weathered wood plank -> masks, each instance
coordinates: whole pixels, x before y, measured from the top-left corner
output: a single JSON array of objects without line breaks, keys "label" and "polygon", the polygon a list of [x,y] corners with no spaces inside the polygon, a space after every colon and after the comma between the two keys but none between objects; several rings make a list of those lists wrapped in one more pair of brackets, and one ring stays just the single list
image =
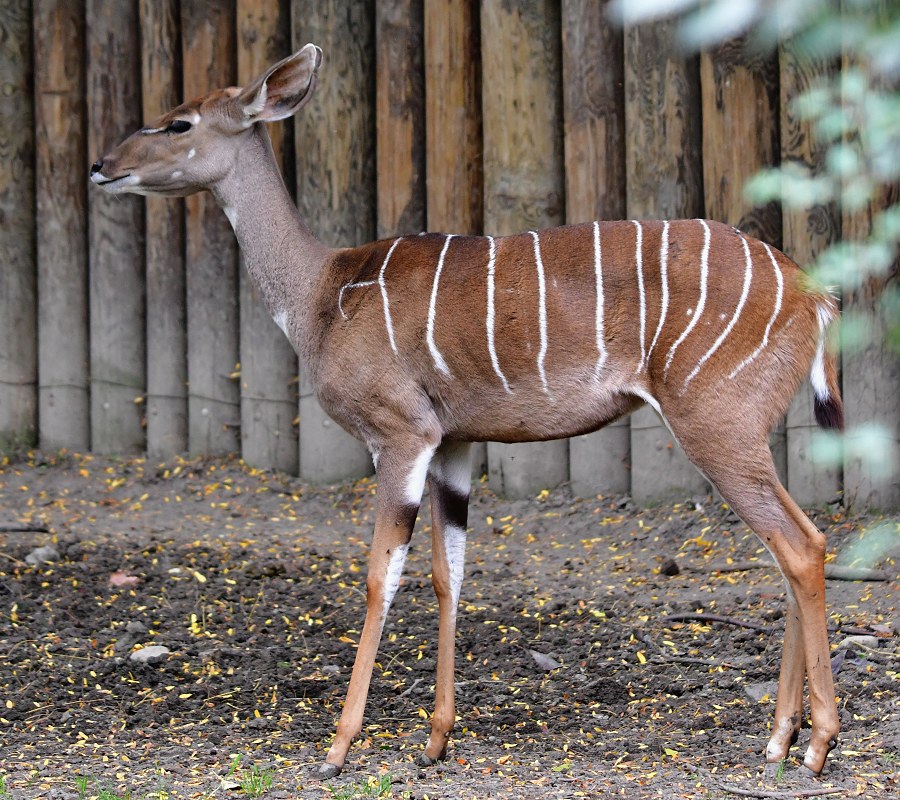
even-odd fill
[{"label": "weathered wood plank", "polygon": [[[287,339],[268,314],[258,289],[245,269],[240,269],[241,455],[249,465],[269,469],[273,468],[296,474],[298,467],[298,444],[293,422],[297,412],[297,359]],[[237,0],[238,51],[238,83],[243,86],[276,61],[287,56],[290,48],[289,6],[287,0]],[[286,151],[293,152],[293,137],[286,145],[284,133],[293,133],[291,123],[276,123],[268,126],[277,161],[283,169]]]},{"label": "weathered wood plank", "polygon": [[377,193],[378,199],[377,234],[379,238],[424,231],[426,222],[425,164],[425,94],[423,58],[424,16],[422,0],[380,0],[376,5],[376,161],[378,170]]},{"label": "weathered wood plank", "polygon": [[[177,198],[152,197],[146,197],[147,385],[147,450],[151,456],[163,458],[188,450],[187,400],[187,334],[184,250],[184,202]],[[182,86],[179,0],[140,0],[143,117],[146,122],[182,102]]]},{"label": "weathered wood plank", "polygon": [[[633,218],[678,218],[703,216],[699,63],[697,57],[686,57],[680,52],[673,22],[666,21],[627,28],[625,35],[625,65],[627,212]],[[632,496],[641,503],[669,497],[708,491],[708,485],[687,459],[669,431],[649,408],[643,408],[631,416]]]},{"label": "weathered wood plank", "polygon": [[[566,222],[575,223],[601,219],[622,219],[626,211],[624,76],[623,32],[605,17],[603,6],[590,0],[564,0],[562,7],[562,35],[565,150]],[[626,417],[595,433],[572,438],[569,443],[570,481],[574,494],[587,497],[599,494],[630,492],[630,420]]]},{"label": "weathered wood plank", "polygon": [[[483,167],[480,50],[480,19],[477,0],[440,0],[424,4],[424,44],[426,144],[426,202],[428,230],[481,235],[483,227]],[[478,442],[472,449],[472,469],[474,477],[478,478],[487,472],[487,446]]]},{"label": "weathered wood plank", "polygon": [[[190,451],[199,454],[236,453],[239,449],[240,393],[237,366],[239,360],[237,243],[227,219],[209,194],[204,193],[186,198],[186,278],[188,345],[188,422]],[[234,6],[206,0],[198,0],[181,7],[184,97],[193,98],[214,89],[236,83]]]},{"label": "weathered wood plank", "polygon": [[[806,380],[787,413],[786,428],[787,462],[787,488],[795,500],[803,506],[821,505],[834,499],[840,486],[841,470],[817,462],[812,458],[811,444],[818,428],[813,415],[813,398],[810,385]],[[819,171],[824,165],[825,148],[817,139],[810,122],[799,117],[792,105],[795,99],[821,77],[833,72],[833,65],[803,57],[790,45],[780,51],[780,99],[781,157],[783,163],[791,162]],[[802,211],[785,210],[783,216],[783,251],[803,267],[810,265],[818,254],[837,241],[840,235],[840,221],[838,211],[832,206],[818,205]]]},{"label": "weathered wood plank", "polygon": [[[316,97],[295,118],[298,206],[306,221],[322,240],[333,246],[350,246],[372,240],[376,233],[374,30],[374,5],[372,0],[347,5],[339,0],[292,0],[293,50],[312,41],[325,51]],[[371,474],[372,464],[367,449],[338,426],[322,410],[301,367],[299,473],[306,480],[323,483]]]},{"label": "weathered wood plank", "polygon": [[[560,5],[550,0],[525,4],[510,4],[494,0],[481,4],[483,98],[485,229],[491,233],[502,234],[557,225],[564,221],[564,200],[560,25]],[[568,441],[556,441],[515,445],[491,443],[488,447],[489,473],[492,488],[508,497],[525,497],[568,479]]]},{"label": "weathered wood plank", "polygon": [[[142,451],[145,446],[142,399],[145,393],[145,312],[143,202],[138,196],[117,197],[93,190],[88,195],[91,411],[91,450],[100,453]],[[93,159],[100,156],[141,125],[140,57],[138,9],[136,2],[118,4],[113,8],[99,0],[87,0],[87,95],[88,151]]]},{"label": "weathered wood plank", "polygon": [[64,448],[83,452],[90,447],[87,238],[87,166],[90,162],[85,142],[85,56],[84,3],[64,0],[34,0],[37,261],[38,265],[38,352],[40,447],[49,450]]},{"label": "weathered wood plank", "polygon": [[16,0],[0,6],[0,154],[0,308],[0,449],[17,444],[32,444],[37,427],[37,336],[35,222],[33,213],[35,197],[31,14],[31,3],[26,0]]}]

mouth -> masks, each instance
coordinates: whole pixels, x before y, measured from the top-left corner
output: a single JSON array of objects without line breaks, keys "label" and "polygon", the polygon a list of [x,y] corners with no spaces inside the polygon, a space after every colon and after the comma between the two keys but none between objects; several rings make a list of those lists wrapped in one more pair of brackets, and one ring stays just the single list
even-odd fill
[{"label": "mouth", "polygon": [[90,179],[93,183],[106,191],[114,192],[117,191],[123,191],[140,183],[140,178],[130,172],[114,178],[109,178],[102,174],[102,172],[98,172],[91,175]]}]

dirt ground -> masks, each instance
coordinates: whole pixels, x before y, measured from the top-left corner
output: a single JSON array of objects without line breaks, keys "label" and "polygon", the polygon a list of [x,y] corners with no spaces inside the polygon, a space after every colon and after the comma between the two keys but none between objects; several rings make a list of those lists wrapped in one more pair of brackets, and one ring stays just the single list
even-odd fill
[{"label": "dirt ground", "polygon": [[[801,779],[796,772],[808,728],[780,778],[762,779],[762,756],[772,715],[782,632],[783,585],[772,566],[721,572],[715,568],[769,558],[758,542],[722,503],[706,497],[639,511],[625,497],[574,500],[564,488],[521,502],[500,501],[481,485],[474,490],[458,638],[458,721],[447,762],[425,770],[414,763],[429,731],[437,637],[436,605],[430,585],[429,513],[422,511],[404,579],[386,628],[361,736],[342,775],[324,784],[315,779],[341,707],[363,618],[367,545],[373,520],[373,481],[316,489],[284,475],[254,471],[235,460],[151,461],[30,453],[0,467],[0,764],[7,798],[170,800],[254,796],[252,777],[264,798],[726,798],[738,789],[785,798],[838,787],[835,797],[896,797],[900,759],[900,645],[897,582],[828,581],[829,609],[843,734],[820,780]],[[896,578],[898,519],[855,518],[835,508],[814,517],[829,536],[829,557],[839,562],[863,558]],[[837,649],[848,633],[877,634],[867,648]],[[130,654],[153,644],[170,650],[145,664]],[[26,557],[42,545],[56,549],[50,561],[31,566]],[[666,619],[669,615],[719,614],[728,620]]]}]

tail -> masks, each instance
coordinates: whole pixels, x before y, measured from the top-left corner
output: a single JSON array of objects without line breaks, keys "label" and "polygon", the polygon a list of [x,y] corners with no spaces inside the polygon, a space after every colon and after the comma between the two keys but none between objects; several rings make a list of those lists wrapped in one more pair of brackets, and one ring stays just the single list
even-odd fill
[{"label": "tail", "polygon": [[816,420],[822,428],[844,431],[843,405],[837,378],[836,355],[826,347],[826,337],[828,325],[838,316],[834,302],[830,299],[817,302],[819,329],[818,343],[810,374],[810,380],[814,393],[814,412]]}]

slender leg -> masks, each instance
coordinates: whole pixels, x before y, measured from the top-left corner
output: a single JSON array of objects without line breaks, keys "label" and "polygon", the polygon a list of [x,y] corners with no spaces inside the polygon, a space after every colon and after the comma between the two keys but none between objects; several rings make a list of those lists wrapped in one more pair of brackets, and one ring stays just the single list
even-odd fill
[{"label": "slender leg", "polygon": [[789,601],[785,619],[786,623],[775,713],[771,737],[766,749],[766,760],[768,764],[777,765],[787,756],[790,748],[796,740],[802,722],[802,708],[805,667],[804,642],[798,607],[792,596]]},{"label": "slender leg", "polygon": [[360,732],[370,682],[386,616],[398,587],[423,490],[428,466],[435,447],[420,442],[418,447],[404,448],[402,452],[382,450],[377,469],[376,523],[368,560],[367,591],[367,611],[344,706],[335,737],[324,763],[317,771],[322,778],[334,777],[341,771],[352,741]]},{"label": "slender leg", "polygon": [[433,459],[429,483],[431,495],[433,529],[432,534],[432,581],[439,605],[439,635],[437,671],[435,689],[435,705],[430,736],[424,751],[417,760],[425,767],[445,758],[448,741],[455,722],[455,696],[454,673],[456,618],[464,565],[468,503],[470,484],[470,444],[447,443],[441,446]]}]

